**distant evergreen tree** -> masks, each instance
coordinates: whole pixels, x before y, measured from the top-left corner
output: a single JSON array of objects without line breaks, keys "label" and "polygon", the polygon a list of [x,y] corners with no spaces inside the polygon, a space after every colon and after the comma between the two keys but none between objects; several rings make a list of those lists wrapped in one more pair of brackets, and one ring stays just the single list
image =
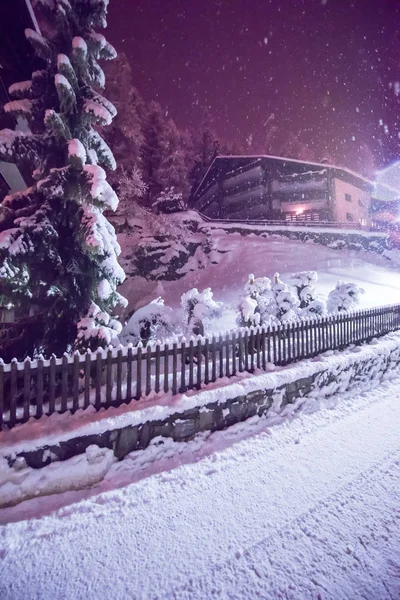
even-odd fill
[{"label": "distant evergreen tree", "polygon": [[189,182],[191,186],[191,192],[194,193],[215,157],[220,153],[220,143],[214,129],[214,125],[210,113],[206,109],[199,130],[196,130],[193,135],[193,149],[194,155],[193,166],[189,175]]},{"label": "distant evergreen tree", "polygon": [[143,125],[143,142],[140,153],[143,175],[144,180],[147,186],[147,203],[150,207],[153,202],[164,188],[164,183],[160,171],[162,163],[166,156],[168,144],[167,135],[167,123],[163,112],[159,103],[155,102],[151,102]]},{"label": "distant evergreen tree", "polygon": [[[7,129],[0,132],[0,159],[25,164],[31,171],[34,182],[28,189],[5,198],[0,209],[0,267],[1,303],[8,303],[28,312],[33,308],[36,313],[36,335],[32,350],[48,355],[70,350],[74,347],[94,347],[111,343],[121,325],[110,316],[113,308],[124,301],[116,289],[126,276],[116,260],[120,250],[113,228],[102,213],[106,210],[116,210],[118,198],[107,182],[104,168],[115,169],[115,160],[108,146],[93,126],[110,124],[116,113],[115,106],[94,89],[104,87],[104,74],[98,63],[98,59],[113,59],[117,53],[101,34],[95,32],[94,27],[106,27],[107,0],[52,0],[38,3],[46,37],[28,28],[26,35],[45,67],[32,73],[32,79],[12,85],[8,92],[17,99],[5,104],[5,111],[14,116],[23,115],[29,122],[30,132],[24,133]],[[20,359],[31,349],[22,342],[18,347]]]}]

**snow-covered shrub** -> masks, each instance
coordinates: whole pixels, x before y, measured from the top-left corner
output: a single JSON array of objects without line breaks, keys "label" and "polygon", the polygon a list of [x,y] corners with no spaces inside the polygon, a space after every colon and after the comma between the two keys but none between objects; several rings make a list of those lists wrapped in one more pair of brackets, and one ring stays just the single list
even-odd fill
[{"label": "snow-covered shrub", "polygon": [[250,274],[248,280],[245,285],[244,289],[245,295],[247,295],[254,299],[255,299],[261,295],[265,295],[271,293],[271,280],[267,277],[260,277],[256,278],[253,274]]},{"label": "snow-covered shrub", "polygon": [[134,312],[123,329],[120,336],[121,341],[125,346],[129,343],[136,345],[140,342],[144,344],[154,342],[158,340],[165,341],[173,335],[176,324],[173,310],[169,307],[164,305],[164,301],[160,296],[147,305]]},{"label": "snow-covered shrub", "polygon": [[364,294],[364,290],[354,283],[347,283],[339,281],[334,290],[331,291],[328,297],[327,306],[328,312],[333,313],[346,311],[347,312],[356,308],[360,301],[360,296]]},{"label": "snow-covered shrub", "polygon": [[300,304],[300,309],[307,307],[316,297],[316,285],[318,278],[316,271],[302,271],[294,274],[290,277],[290,281],[292,285],[296,290],[297,294]]},{"label": "snow-covered shrub", "polygon": [[297,320],[298,314],[299,301],[295,295],[290,291],[288,286],[279,279],[279,273],[274,273],[274,281],[271,287],[275,302],[270,305],[272,309],[271,314],[275,317],[282,323]]},{"label": "snow-covered shrub", "polygon": [[161,192],[157,199],[153,204],[153,208],[155,212],[160,213],[167,214],[181,211],[185,210],[185,205],[183,200],[183,196],[182,192],[176,192],[173,186]]},{"label": "snow-covered shrub", "polygon": [[317,315],[322,316],[325,312],[325,303],[318,296],[316,292],[316,284],[318,280],[318,274],[314,271],[306,271],[302,272],[298,272],[291,276],[290,281],[292,285],[296,290],[297,296],[299,301],[300,315],[309,317]]},{"label": "snow-covered shrub", "polygon": [[323,316],[326,312],[326,306],[324,302],[320,299],[314,299],[301,311],[301,315],[307,317]]},{"label": "snow-covered shrub", "polygon": [[181,295],[181,306],[183,310],[183,318],[186,329],[188,335],[204,335],[204,320],[207,318],[211,318],[217,316],[221,310],[221,304],[217,302],[213,299],[213,294],[210,287],[205,289],[200,293],[196,287]]},{"label": "snow-covered shrub", "polygon": [[256,326],[260,324],[260,314],[257,310],[258,306],[257,301],[249,296],[244,296],[241,301],[239,307],[239,326],[245,327]]},{"label": "snow-covered shrub", "polygon": [[327,244],[327,247],[334,249],[343,249],[346,247],[346,243],[344,240],[338,239],[340,240],[335,240]]},{"label": "snow-covered shrub", "polygon": [[273,311],[270,306],[274,300],[271,288],[271,280],[267,277],[260,277],[256,278],[254,274],[250,274],[249,278],[244,287],[244,294],[239,303],[239,309],[238,322],[239,326],[263,325],[267,325],[271,323],[271,318]]},{"label": "snow-covered shrub", "polygon": [[76,344],[78,349],[89,349],[93,351],[100,347],[114,345],[118,345],[118,335],[121,333],[122,327],[121,323],[115,319],[112,319],[108,313],[101,311],[100,307],[96,304],[92,303],[86,316],[80,319],[77,325],[77,340]]}]

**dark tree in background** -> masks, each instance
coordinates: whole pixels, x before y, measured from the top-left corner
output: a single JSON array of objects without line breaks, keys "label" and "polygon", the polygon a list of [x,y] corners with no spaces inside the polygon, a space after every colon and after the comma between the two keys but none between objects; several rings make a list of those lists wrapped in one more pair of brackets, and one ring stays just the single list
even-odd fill
[{"label": "dark tree in background", "polygon": [[16,117],[23,116],[28,122],[30,129],[28,133],[6,129],[0,132],[0,159],[29,167],[34,185],[23,191],[6,197],[0,207],[0,263],[1,303],[15,306],[27,313],[35,311],[35,338],[26,330],[25,343],[18,344],[19,359],[28,352],[59,353],[74,347],[84,348],[110,344],[120,329],[120,324],[111,317],[113,307],[125,301],[116,291],[125,274],[116,259],[120,251],[113,228],[102,213],[106,210],[116,210],[118,198],[107,182],[104,168],[115,169],[115,160],[108,146],[94,127],[110,124],[116,113],[115,106],[97,91],[104,86],[104,74],[97,60],[115,58],[116,51],[94,28],[106,26],[107,0],[97,0],[94,4],[83,0],[55,0],[36,3],[43,36],[28,28],[25,35],[42,61],[43,68],[32,73],[32,79],[11,85],[9,92],[14,100],[5,105],[5,112]]}]

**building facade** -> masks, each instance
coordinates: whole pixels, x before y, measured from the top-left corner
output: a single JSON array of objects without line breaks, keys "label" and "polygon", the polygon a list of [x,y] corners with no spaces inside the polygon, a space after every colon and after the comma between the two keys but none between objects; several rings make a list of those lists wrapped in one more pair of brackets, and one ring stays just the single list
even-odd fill
[{"label": "building facade", "polygon": [[353,223],[358,226],[369,226],[369,211],[373,184],[362,176],[347,169],[325,164],[306,162],[287,158],[268,156],[218,156],[214,160],[192,198],[191,206],[207,217],[214,219],[242,220],[268,220],[292,222],[303,221]]}]

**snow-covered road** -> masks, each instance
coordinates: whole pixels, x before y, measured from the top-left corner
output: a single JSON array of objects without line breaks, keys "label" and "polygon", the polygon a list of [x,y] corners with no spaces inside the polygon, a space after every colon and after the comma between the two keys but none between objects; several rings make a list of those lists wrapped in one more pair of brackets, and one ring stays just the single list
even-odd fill
[{"label": "snow-covered road", "polygon": [[266,598],[340,600],[400,599],[400,401],[400,378],[356,398],[341,399],[333,410],[323,410],[266,430],[261,421],[244,424],[187,444],[175,444],[158,463],[146,463],[152,448],[114,465],[106,480],[93,489],[33,500],[0,512],[2,527],[0,541],[0,597],[4,600],[66,600],[174,598],[196,599],[223,598]]}]

